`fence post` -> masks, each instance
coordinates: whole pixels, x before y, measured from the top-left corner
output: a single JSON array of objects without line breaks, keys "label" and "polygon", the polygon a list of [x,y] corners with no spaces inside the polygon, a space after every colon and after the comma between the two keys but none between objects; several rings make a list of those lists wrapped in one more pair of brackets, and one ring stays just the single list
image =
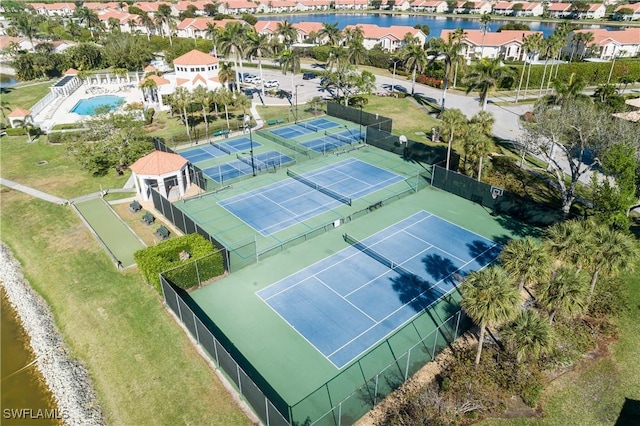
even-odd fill
[{"label": "fence post", "polygon": [[[374,396],[373,405],[375,406],[377,403],[377,397],[379,378],[379,374],[380,373],[376,374],[375,383]],[[365,384],[366,386],[366,381]]]},{"label": "fence post", "polygon": [[200,288],[201,284],[201,279],[199,273],[198,263],[198,259],[195,259],[197,260],[193,263],[195,264],[197,278],[198,282],[198,285]]},{"label": "fence post", "polygon": [[269,417],[269,401],[267,397],[265,395],[265,412],[266,426],[269,426],[270,422]]},{"label": "fence post", "polygon": [[407,359],[405,371],[404,378],[405,381],[407,381],[409,372],[410,358],[411,350],[410,348],[407,352]]},{"label": "fence post", "polygon": [[197,322],[195,313],[192,310],[192,314],[194,322],[194,327],[196,335],[197,336],[195,336],[198,343],[199,344],[200,344],[199,333],[197,325]]},{"label": "fence post", "polygon": [[462,311],[460,309],[457,314],[456,327],[455,329],[454,340],[456,340],[458,336],[459,326],[461,315]]}]

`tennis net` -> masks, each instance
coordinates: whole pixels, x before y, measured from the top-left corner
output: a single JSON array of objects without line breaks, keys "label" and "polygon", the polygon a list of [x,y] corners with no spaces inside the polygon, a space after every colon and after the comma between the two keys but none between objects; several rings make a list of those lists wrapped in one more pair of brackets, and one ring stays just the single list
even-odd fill
[{"label": "tennis net", "polygon": [[325,132],[326,136],[335,140],[339,142],[341,146],[344,145],[349,145],[353,144],[356,140],[354,140],[354,139],[340,134],[334,133]]},{"label": "tennis net", "polygon": [[344,240],[349,244],[353,246],[367,255],[377,261],[391,269],[396,271],[402,275],[407,276],[416,276],[413,273],[405,269],[401,266],[382,255],[370,247],[346,233],[343,236]]},{"label": "tennis net", "polygon": [[299,122],[296,124],[304,128],[317,132],[321,130],[323,130],[319,127],[306,122]]},{"label": "tennis net", "polygon": [[237,159],[247,164],[253,168],[255,168],[256,171],[260,171],[262,168],[263,162],[254,157],[250,158],[244,157],[239,154],[236,154]]},{"label": "tennis net", "polygon": [[225,143],[219,143],[215,145],[215,146],[222,151],[228,154],[230,154],[234,151],[236,150],[232,148],[232,147]]},{"label": "tennis net", "polygon": [[314,189],[327,195],[345,204],[352,205],[352,199],[329,189],[316,183],[289,169],[287,169],[287,175]]}]

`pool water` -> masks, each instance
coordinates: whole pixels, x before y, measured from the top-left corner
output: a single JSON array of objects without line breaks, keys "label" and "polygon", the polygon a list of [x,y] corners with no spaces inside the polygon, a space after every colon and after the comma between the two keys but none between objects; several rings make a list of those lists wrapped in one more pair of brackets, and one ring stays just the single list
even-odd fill
[{"label": "pool water", "polygon": [[124,102],[124,98],[112,95],[102,95],[81,100],[70,111],[80,115],[95,115],[96,111],[99,107],[108,106],[111,112]]}]

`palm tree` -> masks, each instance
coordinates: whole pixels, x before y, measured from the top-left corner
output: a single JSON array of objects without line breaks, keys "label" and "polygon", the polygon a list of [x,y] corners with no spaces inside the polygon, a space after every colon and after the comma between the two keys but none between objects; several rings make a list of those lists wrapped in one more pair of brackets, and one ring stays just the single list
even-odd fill
[{"label": "palm tree", "polygon": [[594,92],[594,97],[598,97],[602,103],[606,102],[609,97],[619,94],[614,84],[608,84],[604,83],[606,84],[599,85]]},{"label": "palm tree", "polygon": [[594,34],[591,32],[583,32],[582,35],[581,39],[581,43],[584,47],[581,51],[581,59],[583,59],[587,51],[587,47],[594,41]]},{"label": "palm tree", "polygon": [[480,111],[471,118],[470,123],[477,125],[481,133],[487,136],[491,136],[493,127],[495,120],[493,113],[486,111]]},{"label": "palm tree", "polygon": [[594,248],[589,266],[591,270],[590,295],[593,295],[599,274],[604,273],[614,275],[622,271],[629,271],[633,269],[635,262],[638,258],[638,250],[634,239],[629,235],[604,225],[600,225],[594,230],[593,234]]},{"label": "palm tree", "polygon": [[467,90],[467,94],[476,89],[480,89],[480,95],[479,100],[482,106],[482,110],[486,110],[489,94],[496,86],[500,84],[502,80],[511,74],[510,70],[502,66],[500,58],[490,60],[486,59],[482,59],[473,66],[471,71],[467,77],[468,86]]},{"label": "palm tree", "polygon": [[297,29],[291,23],[286,20],[278,23],[276,29],[275,33],[282,41],[286,49],[289,49],[292,44],[296,40],[298,33]]},{"label": "palm tree", "polygon": [[357,65],[364,62],[367,56],[367,52],[364,46],[364,34],[362,28],[359,26],[355,28],[350,30],[349,32],[345,31],[345,43],[347,51],[347,61],[352,64]]},{"label": "palm tree", "polygon": [[34,47],[33,39],[38,32],[38,27],[36,22],[34,16],[28,13],[20,13],[15,20],[14,24],[19,33],[23,36],[28,38],[31,46]]},{"label": "palm tree", "polygon": [[202,116],[205,123],[205,132],[208,139],[209,135],[209,126],[207,117],[211,109],[211,105],[214,101],[214,97],[213,93],[207,88],[203,86],[199,86],[194,89],[192,97],[193,102],[200,104]]},{"label": "palm tree", "polygon": [[171,106],[177,110],[181,116],[186,129],[187,136],[190,140],[190,126],[188,113],[188,109],[193,100],[190,92],[186,88],[182,87],[177,87],[174,93],[170,97],[170,102]]},{"label": "palm tree", "polygon": [[2,118],[2,122],[5,126],[7,123],[7,115],[5,111],[11,112],[12,108],[10,104],[4,98],[0,98],[0,114]]},{"label": "palm tree", "polygon": [[[220,36],[219,42],[222,53],[226,55],[231,55],[233,58],[236,72],[235,83],[237,92],[239,89],[239,82],[240,80],[238,74],[242,72],[242,57],[244,53],[244,49],[246,37],[246,29],[244,25],[239,22],[231,22],[226,25],[224,30]],[[240,68],[237,67],[239,62]]]},{"label": "palm tree", "polygon": [[300,59],[299,52],[294,49],[286,49],[281,53],[279,57],[279,61],[281,68],[283,74],[286,75],[289,70],[291,73],[291,77],[292,89],[294,86],[294,75],[300,71]]},{"label": "palm tree", "polygon": [[28,137],[28,142],[30,143],[33,141],[32,136],[32,131],[35,127],[32,117],[30,115],[26,115],[22,120],[14,120],[14,125],[18,126],[24,130]]},{"label": "palm tree", "polygon": [[492,146],[492,140],[485,134],[481,130],[478,124],[474,123],[469,125],[464,139],[465,161],[478,159],[477,179],[479,183],[481,180],[482,165],[483,159],[490,151]]},{"label": "palm tree", "polygon": [[447,152],[446,169],[450,170],[450,160],[453,141],[464,133],[465,128],[467,125],[467,119],[460,109],[451,109],[446,111],[441,115],[442,127],[439,133],[446,137],[446,141],[448,145]]},{"label": "palm tree", "polygon": [[593,236],[594,228],[594,222],[586,220],[568,220],[570,221],[559,222],[548,228],[545,234],[544,242],[550,252],[551,256],[562,262],[576,266],[577,271],[581,270],[595,249]]},{"label": "palm tree", "polygon": [[164,34],[163,28],[166,27],[168,34],[171,46],[173,46],[172,37],[171,24],[175,19],[172,14],[171,7],[167,4],[163,4],[165,3],[159,5],[157,10],[155,14],[156,21],[159,25],[162,33]]},{"label": "palm tree", "polygon": [[501,331],[502,335],[507,341],[507,345],[516,355],[516,361],[519,363],[526,360],[536,360],[543,354],[548,353],[552,348],[554,339],[552,329],[549,323],[545,321],[535,309],[526,309],[520,311],[514,321],[507,326]]},{"label": "palm tree", "polygon": [[566,318],[574,318],[586,311],[588,304],[588,289],[586,276],[567,267],[563,267],[558,270],[553,278],[542,282],[537,294],[537,303],[549,313],[549,323],[552,324],[555,318],[558,314]]},{"label": "palm tree", "polygon": [[222,83],[223,87],[228,89],[229,82],[236,82],[236,72],[234,67],[232,63],[226,62],[221,62],[218,73],[218,80]]},{"label": "palm tree", "polygon": [[151,31],[155,28],[155,25],[153,20],[146,12],[138,16],[139,17],[140,23],[144,26],[146,30],[146,35],[149,42],[150,40],[150,35]]},{"label": "palm tree", "polygon": [[480,332],[477,353],[475,363],[479,364],[481,356],[482,346],[487,328],[500,325],[508,321],[514,316],[519,297],[508,275],[503,269],[496,266],[490,266],[470,274],[461,287],[462,296],[461,306],[473,321],[480,326]]},{"label": "palm tree", "polygon": [[531,61],[530,55],[534,48],[535,40],[532,36],[534,35],[530,35],[523,37],[522,52],[523,50],[524,61],[522,70],[518,86],[516,93],[515,103],[519,102],[518,101],[520,92],[524,78],[525,71],[527,67],[527,62]]},{"label": "palm tree", "polygon": [[489,23],[491,22],[491,18],[490,14],[486,13],[485,13],[480,16],[481,30],[483,35],[482,38],[481,48],[480,59],[482,59],[483,58],[485,38],[487,32],[489,28]]},{"label": "palm tree", "polygon": [[440,111],[440,115],[444,112],[449,79],[452,63],[456,61],[456,68],[459,61],[463,59],[460,53],[464,46],[461,42],[465,35],[462,29],[461,31],[455,30],[457,31],[449,35],[446,42],[441,39],[436,39],[431,48],[428,56],[430,64],[438,60],[443,60],[445,65],[443,84],[443,93]]},{"label": "palm tree", "polygon": [[400,54],[406,68],[412,71],[412,83],[411,94],[414,95],[415,93],[416,75],[418,71],[422,71],[428,64],[429,60],[425,50],[423,48],[418,42],[414,40],[408,43],[403,46]]},{"label": "palm tree", "polygon": [[323,23],[321,28],[318,32],[318,38],[322,40],[322,39],[326,39],[329,46],[337,46],[341,44],[342,38],[342,31],[338,28],[338,24],[336,23],[333,24]]},{"label": "palm tree", "polygon": [[224,89],[216,90],[214,94],[216,104],[221,104],[224,106],[226,122],[227,124],[227,129],[230,129],[230,125],[228,109],[229,104],[233,103],[233,96],[232,92],[227,89],[222,88]]},{"label": "palm tree", "polygon": [[220,27],[213,23],[209,22],[207,24],[206,36],[212,41],[213,47],[214,56],[218,57],[217,52],[217,48],[222,31]]},{"label": "palm tree", "polygon": [[143,97],[146,102],[149,98],[153,102],[157,102],[158,100],[157,85],[155,81],[149,78],[147,78],[139,85],[143,92]]},{"label": "palm tree", "polygon": [[548,96],[547,102],[550,104],[562,106],[567,106],[571,102],[579,98],[589,99],[588,97],[582,93],[587,83],[580,77],[576,77],[576,73],[571,73],[568,84],[557,79],[552,83],[555,91],[555,95]]},{"label": "palm tree", "polygon": [[504,248],[500,255],[500,264],[511,276],[518,284],[518,291],[522,292],[526,285],[534,285],[549,274],[551,267],[551,259],[545,246],[538,241],[531,237],[525,237],[527,238],[511,240]]},{"label": "palm tree", "polygon": [[[540,53],[543,47],[544,39],[540,33],[536,33],[528,36],[523,39],[526,44],[527,42],[527,50],[530,54],[529,67],[527,73],[527,77],[525,86],[524,95],[526,98],[529,84],[530,80],[531,70],[533,62],[533,58]],[[525,66],[526,68],[526,61]]]},{"label": "palm tree", "polygon": [[92,38],[95,37],[94,30],[100,28],[101,22],[98,17],[96,13],[86,7],[80,7],[75,9],[74,13],[74,17],[87,28],[91,31]]},{"label": "palm tree", "polygon": [[[246,47],[248,56],[251,57],[255,55],[258,59],[259,76],[262,82],[263,78],[262,59],[264,54],[272,54],[272,49],[271,45],[269,41],[269,37],[265,34],[259,34],[254,30],[247,32],[247,42]],[[261,90],[262,90],[262,94],[264,97],[264,84]]]}]

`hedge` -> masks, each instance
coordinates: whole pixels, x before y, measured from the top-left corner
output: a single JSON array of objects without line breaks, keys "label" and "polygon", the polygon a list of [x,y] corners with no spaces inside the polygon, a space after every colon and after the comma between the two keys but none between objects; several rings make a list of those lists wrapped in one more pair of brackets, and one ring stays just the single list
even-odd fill
[{"label": "hedge", "polygon": [[74,131],[72,132],[49,132],[48,137],[49,143],[54,144],[60,144],[66,141],[76,140],[80,140],[86,137],[86,131]]},{"label": "hedge", "polygon": [[[208,240],[198,234],[191,234],[182,237],[170,239],[153,246],[142,249],[134,253],[134,258],[143,277],[148,283],[154,286],[158,292],[162,293],[159,277],[159,273],[166,271],[164,276],[175,285],[186,290],[212,278],[223,274],[225,270],[222,256]],[[180,254],[183,250],[190,254],[190,259],[180,260]]]},{"label": "hedge", "polygon": [[17,127],[19,128],[9,128],[5,129],[7,136],[20,136],[27,135],[26,129],[21,127]]}]

